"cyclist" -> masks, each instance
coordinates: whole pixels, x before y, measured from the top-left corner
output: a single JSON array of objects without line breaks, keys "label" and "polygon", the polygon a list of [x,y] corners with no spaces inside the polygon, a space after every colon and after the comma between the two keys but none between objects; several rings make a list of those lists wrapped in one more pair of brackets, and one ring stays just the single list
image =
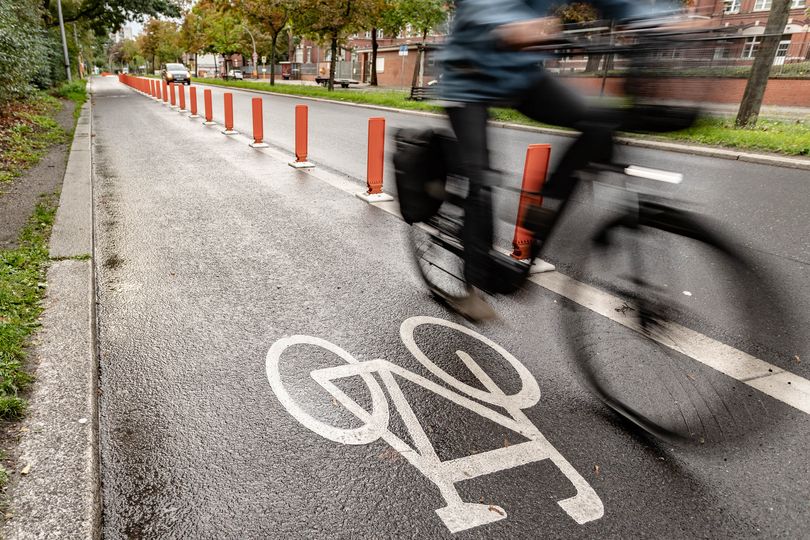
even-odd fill
[{"label": "cyclist", "polygon": [[[496,181],[490,167],[487,139],[488,108],[493,105],[510,106],[532,119],[550,124],[577,129],[581,134],[565,154],[543,189],[544,197],[561,200],[569,195],[575,184],[572,179],[574,172],[591,161],[609,159],[613,127],[603,127],[593,117],[581,97],[555,79],[540,66],[543,58],[539,53],[518,50],[553,37],[561,31],[560,19],[547,15],[555,0],[456,0],[456,10],[452,30],[441,58],[443,68],[441,98],[448,102],[447,112],[462,155],[462,167],[469,184],[462,238],[464,245],[465,280],[472,288],[470,296],[452,304],[459,313],[473,320],[493,318],[496,312],[482,299],[479,289],[490,290],[498,258],[504,256],[492,250],[493,237],[492,188]],[[604,17],[614,19],[645,18],[679,10],[673,3],[653,0],[591,0],[591,4],[600,9]]]}]

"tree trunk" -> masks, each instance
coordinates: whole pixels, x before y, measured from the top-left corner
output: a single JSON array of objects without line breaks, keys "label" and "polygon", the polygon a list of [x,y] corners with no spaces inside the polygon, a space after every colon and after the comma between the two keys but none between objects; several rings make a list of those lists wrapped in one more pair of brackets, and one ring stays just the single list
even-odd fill
[{"label": "tree trunk", "polygon": [[278,36],[278,32],[275,32],[272,37],[272,46],[270,58],[271,63],[270,76],[270,85],[274,87],[275,81],[275,72],[276,54],[277,40]]},{"label": "tree trunk", "polygon": [[585,73],[593,73],[598,71],[601,61],[603,57],[601,54],[589,54],[588,57],[585,69]]},{"label": "tree trunk", "polygon": [[423,31],[422,40],[421,44],[418,47],[418,53],[414,68],[414,72],[412,82],[412,87],[421,86],[422,72],[423,62],[423,58],[428,30]]},{"label": "tree trunk", "polygon": [[377,29],[373,27],[372,32],[372,47],[371,70],[371,75],[370,86],[378,86],[377,69],[377,57],[379,45],[377,39]]},{"label": "tree trunk", "polygon": [[756,55],[736,119],[736,126],[743,127],[756,124],[770,73],[778,46],[788,20],[791,0],[774,0],[759,49]]},{"label": "tree trunk", "polygon": [[334,35],[331,41],[331,54],[329,76],[327,87],[330,92],[334,90],[334,82],[336,66],[337,56],[337,37],[338,36]]},{"label": "tree trunk", "polygon": [[194,52],[194,75],[195,77],[199,77],[198,68],[198,52]]}]

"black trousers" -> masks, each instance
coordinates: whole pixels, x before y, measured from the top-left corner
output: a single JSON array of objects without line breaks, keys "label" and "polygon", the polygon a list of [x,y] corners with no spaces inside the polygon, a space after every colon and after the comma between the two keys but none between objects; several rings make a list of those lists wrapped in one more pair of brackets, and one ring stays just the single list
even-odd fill
[{"label": "black trousers", "polygon": [[[609,114],[589,109],[581,96],[559,82],[551,75],[541,77],[531,89],[515,99],[513,107],[528,117],[541,122],[579,130],[581,134],[568,149],[544,186],[542,196],[566,200],[577,184],[574,173],[592,161],[608,161],[612,153],[612,132],[615,127]],[[469,190],[465,205],[465,217],[462,238],[465,248],[465,277],[469,283],[481,288],[487,288],[491,270],[491,249],[493,241],[492,178],[487,141],[488,103],[468,103],[446,109],[460,148],[462,172],[469,180]]]}]

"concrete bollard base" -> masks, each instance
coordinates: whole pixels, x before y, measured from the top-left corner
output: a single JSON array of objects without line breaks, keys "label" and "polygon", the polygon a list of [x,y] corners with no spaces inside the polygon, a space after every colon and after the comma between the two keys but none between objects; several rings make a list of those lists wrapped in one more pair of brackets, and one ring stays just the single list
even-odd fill
[{"label": "concrete bollard base", "polygon": [[204,127],[205,126],[209,126],[216,125],[216,122],[210,121],[207,121],[203,122]]},{"label": "concrete bollard base", "polygon": [[249,143],[249,146],[253,148],[267,148],[270,146],[266,143],[262,142],[257,143],[255,142],[251,142],[253,143]]},{"label": "concrete bollard base", "polygon": [[192,114],[187,117],[189,118],[199,118],[199,115],[195,114]]},{"label": "concrete bollard base", "polygon": [[357,197],[369,203],[375,203],[393,201],[394,197],[385,193],[371,194],[366,192],[356,193]]},{"label": "concrete bollard base", "polygon": [[290,166],[297,169],[313,168],[316,166],[312,163],[307,161],[297,162],[290,162],[289,165]]},{"label": "concrete bollard base", "polygon": [[225,129],[227,130],[222,130],[221,133],[227,135],[236,135],[240,132],[233,130],[229,130]]}]

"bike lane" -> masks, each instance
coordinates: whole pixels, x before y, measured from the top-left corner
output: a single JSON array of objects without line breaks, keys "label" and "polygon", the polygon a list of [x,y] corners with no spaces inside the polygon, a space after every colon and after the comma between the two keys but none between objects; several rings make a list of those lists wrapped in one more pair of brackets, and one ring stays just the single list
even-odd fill
[{"label": "bike lane", "polygon": [[[426,296],[409,263],[402,222],[319,180],[191,122],[105,79],[95,92],[94,151],[101,372],[101,445],[105,537],[217,538],[451,536],[461,537],[755,535],[806,532],[807,519],[798,513],[808,494],[806,456],[807,418],[773,401],[768,406],[795,419],[788,431],[770,439],[755,439],[722,455],[678,451],[636,435],[577,385],[560,327],[561,318],[583,316],[596,331],[612,324],[541,288],[496,303],[504,322],[476,327],[471,335],[451,325],[471,328]],[[483,505],[468,513],[436,514],[453,500],[454,489],[460,501]],[[436,464],[487,453],[491,456],[436,475]],[[572,478],[596,497],[561,506],[577,494]],[[333,429],[308,429],[300,419],[317,418]],[[310,336],[303,344],[280,341],[296,335]],[[522,396],[514,401],[501,397],[494,388]],[[451,375],[442,382],[431,362]],[[321,370],[349,365],[349,372]],[[376,401],[378,414],[364,417]]]}]

